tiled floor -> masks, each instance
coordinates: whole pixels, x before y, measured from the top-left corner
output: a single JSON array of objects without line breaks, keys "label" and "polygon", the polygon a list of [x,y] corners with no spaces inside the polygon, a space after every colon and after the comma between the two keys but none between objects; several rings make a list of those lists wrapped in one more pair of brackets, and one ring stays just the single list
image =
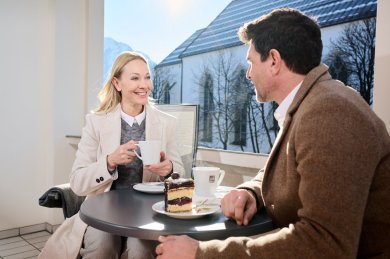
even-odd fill
[{"label": "tiled floor", "polygon": [[36,258],[40,251],[51,234],[45,231],[38,232],[4,239],[0,239],[0,259],[13,259]]}]

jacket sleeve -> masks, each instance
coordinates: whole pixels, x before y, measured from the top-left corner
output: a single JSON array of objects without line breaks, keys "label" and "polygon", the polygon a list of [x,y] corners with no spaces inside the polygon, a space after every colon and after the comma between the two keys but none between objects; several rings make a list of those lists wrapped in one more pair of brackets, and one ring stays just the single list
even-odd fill
[{"label": "jacket sleeve", "polygon": [[261,191],[262,192],[261,188],[264,175],[264,169],[261,169],[255,177],[251,180],[237,186],[236,188],[241,189],[245,189],[251,191],[254,195],[256,199],[256,202],[257,210],[259,210],[264,207],[264,204],[262,195]]},{"label": "jacket sleeve", "polygon": [[72,168],[72,172],[70,178],[70,185],[72,189],[77,195],[84,196],[101,191],[101,192],[110,187],[112,181],[118,177],[117,172],[112,175],[108,172],[107,166],[106,155],[104,154],[98,156],[100,145],[100,141],[98,131],[98,129],[94,127],[92,114],[86,116],[86,125],[82,131],[82,136],[76,154],[76,158]]}]

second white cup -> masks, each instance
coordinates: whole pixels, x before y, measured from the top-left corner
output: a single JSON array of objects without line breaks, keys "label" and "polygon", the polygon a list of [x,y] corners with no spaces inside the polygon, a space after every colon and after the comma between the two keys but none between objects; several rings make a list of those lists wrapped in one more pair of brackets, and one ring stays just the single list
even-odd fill
[{"label": "second white cup", "polygon": [[195,167],[191,170],[193,170],[193,174],[195,183],[195,194],[200,197],[214,197],[217,187],[219,186],[223,179],[225,175],[225,171],[221,170],[217,167]]},{"label": "second white cup", "polygon": [[140,159],[142,160],[144,165],[149,165],[157,163],[161,162],[160,161],[161,141],[157,140],[151,140],[147,141],[139,141],[137,145],[140,149],[141,154],[139,154],[135,149],[134,151],[135,155]]}]

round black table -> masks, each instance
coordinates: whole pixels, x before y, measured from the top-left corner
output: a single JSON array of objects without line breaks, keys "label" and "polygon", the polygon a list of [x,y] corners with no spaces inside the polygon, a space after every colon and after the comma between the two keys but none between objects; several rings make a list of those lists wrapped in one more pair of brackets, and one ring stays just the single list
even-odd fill
[{"label": "round black table", "polygon": [[234,221],[227,218],[220,212],[195,219],[180,219],[172,218],[166,215],[157,213],[152,210],[152,205],[164,199],[163,194],[150,194],[138,192],[131,188],[123,190],[116,190],[105,193],[86,199],[83,203],[80,209],[80,218],[87,224],[95,228],[108,232],[122,236],[128,236],[150,240],[156,240],[161,235],[188,235],[199,240],[224,239],[233,236],[248,236],[255,235],[269,231],[273,229],[272,221],[263,210],[255,215],[249,225],[245,226],[239,226]]}]

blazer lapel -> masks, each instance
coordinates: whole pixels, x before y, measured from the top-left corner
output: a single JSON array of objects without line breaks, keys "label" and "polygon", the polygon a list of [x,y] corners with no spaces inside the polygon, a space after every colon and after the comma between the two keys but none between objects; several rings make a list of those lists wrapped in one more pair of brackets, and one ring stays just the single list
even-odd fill
[{"label": "blazer lapel", "polygon": [[102,154],[107,154],[112,153],[115,149],[119,147],[120,143],[121,135],[121,124],[120,109],[120,105],[118,105],[116,109],[106,115],[106,119],[102,121],[101,129],[100,134],[101,146],[101,150]]}]

